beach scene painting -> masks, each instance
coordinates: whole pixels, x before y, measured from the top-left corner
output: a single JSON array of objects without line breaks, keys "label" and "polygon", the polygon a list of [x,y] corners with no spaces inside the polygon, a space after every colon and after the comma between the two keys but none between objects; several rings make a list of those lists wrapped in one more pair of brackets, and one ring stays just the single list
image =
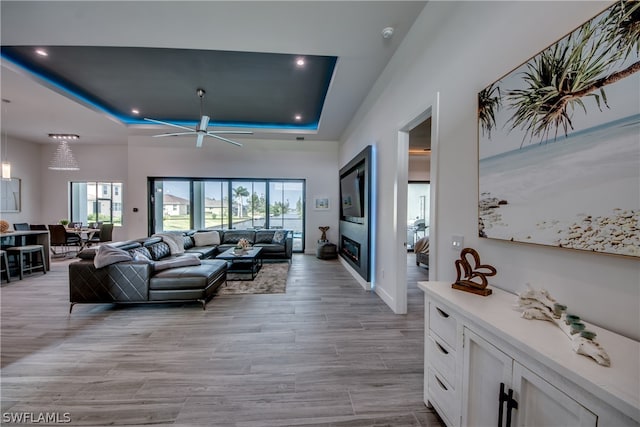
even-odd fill
[{"label": "beach scene painting", "polygon": [[640,2],[619,1],[480,92],[478,96],[479,172],[479,236],[484,237],[635,257],[640,257]]}]

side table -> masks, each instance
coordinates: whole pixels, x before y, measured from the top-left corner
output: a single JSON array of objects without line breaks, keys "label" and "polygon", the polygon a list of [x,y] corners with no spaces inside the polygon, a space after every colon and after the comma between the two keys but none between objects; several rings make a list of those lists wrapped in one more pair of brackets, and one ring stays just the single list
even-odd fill
[{"label": "side table", "polygon": [[337,248],[335,244],[327,242],[319,242],[316,253],[316,257],[320,259],[337,259]]}]

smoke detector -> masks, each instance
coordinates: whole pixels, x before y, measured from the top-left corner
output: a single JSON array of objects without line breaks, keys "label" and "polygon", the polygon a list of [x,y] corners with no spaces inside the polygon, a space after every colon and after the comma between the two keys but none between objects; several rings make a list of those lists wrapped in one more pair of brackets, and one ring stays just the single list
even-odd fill
[{"label": "smoke detector", "polygon": [[389,39],[393,36],[394,30],[394,28],[392,27],[387,27],[382,30],[382,37],[385,39]]}]

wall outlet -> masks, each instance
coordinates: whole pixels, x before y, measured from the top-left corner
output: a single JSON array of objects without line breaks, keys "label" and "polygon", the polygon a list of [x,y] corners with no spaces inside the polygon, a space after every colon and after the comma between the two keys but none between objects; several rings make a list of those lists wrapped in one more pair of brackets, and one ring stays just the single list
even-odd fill
[{"label": "wall outlet", "polygon": [[464,245],[464,237],[461,235],[454,235],[452,236],[451,245],[452,249],[459,251],[463,249]]}]

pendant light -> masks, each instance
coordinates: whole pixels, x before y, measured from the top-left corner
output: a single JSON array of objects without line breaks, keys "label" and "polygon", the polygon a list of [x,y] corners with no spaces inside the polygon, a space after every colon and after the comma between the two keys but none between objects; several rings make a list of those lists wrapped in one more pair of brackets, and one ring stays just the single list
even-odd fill
[{"label": "pendant light", "polygon": [[[4,155],[2,159],[1,166],[1,177],[3,180],[7,180],[11,179],[11,165],[7,158],[8,146],[8,140],[6,126],[3,126],[4,142],[3,140],[4,151]],[[6,121],[6,105],[12,101],[3,98],[2,100],[4,113],[2,118]]]},{"label": "pendant light", "polygon": [[73,134],[48,134],[51,138],[60,141],[53,158],[50,163],[48,169],[52,170],[71,171],[75,171],[79,170],[79,166],[74,156],[68,143],[68,140],[78,140],[80,136]]}]

